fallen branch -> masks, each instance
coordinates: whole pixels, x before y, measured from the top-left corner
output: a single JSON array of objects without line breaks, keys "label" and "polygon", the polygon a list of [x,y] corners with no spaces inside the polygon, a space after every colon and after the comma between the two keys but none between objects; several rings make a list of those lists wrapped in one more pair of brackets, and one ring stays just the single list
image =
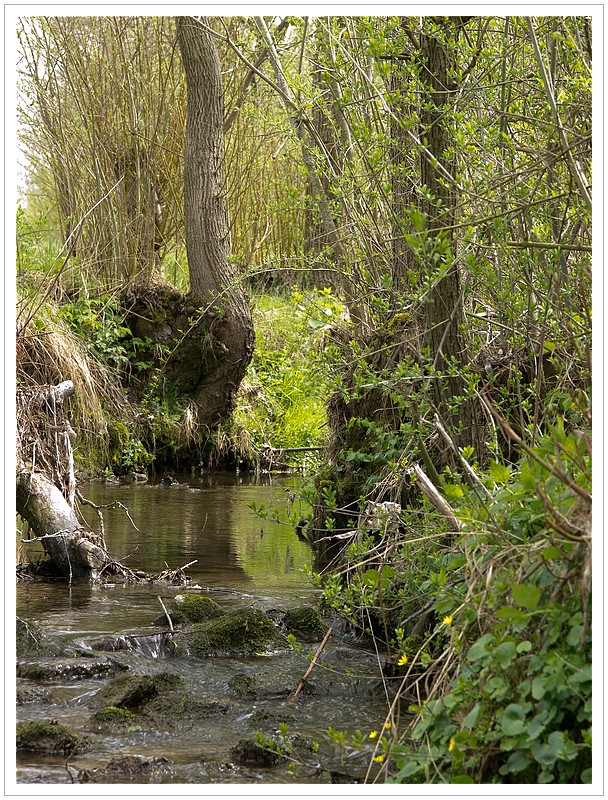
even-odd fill
[{"label": "fallen branch", "polygon": [[329,627],[322,642],[319,646],[312,659],[310,664],[303,677],[291,698],[286,701],[287,704],[293,703],[302,690],[309,676],[333,631],[332,627]]}]

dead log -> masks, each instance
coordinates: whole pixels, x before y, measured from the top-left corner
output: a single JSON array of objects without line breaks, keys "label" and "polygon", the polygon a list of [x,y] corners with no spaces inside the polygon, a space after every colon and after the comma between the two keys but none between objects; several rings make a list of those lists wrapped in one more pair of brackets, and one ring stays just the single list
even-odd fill
[{"label": "dead log", "polygon": [[108,564],[111,560],[104,548],[94,542],[96,534],[86,531],[81,524],[62,493],[47,477],[39,473],[32,473],[22,469],[17,474],[16,506],[19,514],[29,525],[37,540],[41,541],[44,550],[58,575],[76,580],[93,577],[99,569]]},{"label": "dead log", "polygon": [[63,407],[64,401],[75,393],[73,381],[65,381],[54,386],[17,387],[17,448],[16,511],[27,522],[33,537],[24,541],[40,541],[55,575],[77,580],[94,577],[99,570],[112,562],[99,535],[85,529],[77,517],[74,508],[75,485],[71,443],[73,433]]}]

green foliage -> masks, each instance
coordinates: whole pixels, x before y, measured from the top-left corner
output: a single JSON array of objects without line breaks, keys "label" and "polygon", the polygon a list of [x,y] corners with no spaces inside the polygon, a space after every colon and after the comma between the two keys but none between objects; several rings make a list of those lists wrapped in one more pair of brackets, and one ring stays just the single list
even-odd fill
[{"label": "green foliage", "polygon": [[[325,438],[326,411],[325,406],[331,380],[329,375],[335,356],[330,339],[332,327],[341,321],[344,310],[340,302],[329,289],[311,291],[305,295],[295,290],[290,297],[257,295],[254,302],[254,319],[256,330],[256,348],[238,399],[234,420],[235,426],[246,430],[254,447],[309,447],[322,445]],[[300,464],[307,462],[300,456]]]},{"label": "green foliage", "polygon": [[[467,529],[479,531],[480,515],[494,532],[490,538],[476,535],[474,541],[464,534],[466,583],[438,582],[431,590],[436,609],[460,609],[454,618],[449,649],[459,664],[448,686],[422,706],[408,744],[401,744],[391,752],[399,769],[394,782],[588,783],[591,779],[591,630],[589,589],[584,577],[588,564],[589,507],[582,498],[589,487],[589,455],[576,437],[566,435],[559,423],[519,465],[523,481],[501,471],[498,484],[496,464],[490,466],[488,485],[494,486],[494,495],[484,510],[469,492],[461,506],[468,519]],[[565,474],[558,480],[554,474],[557,451]],[[531,485],[542,488],[540,499],[534,500]],[[522,513],[532,502],[539,510]],[[577,520],[576,525],[567,526],[564,520]]]},{"label": "green foliage", "polygon": [[124,315],[119,308],[117,299],[109,295],[103,295],[97,298],[79,298],[73,302],[64,302],[60,308],[60,314],[96,357],[109,366],[115,368],[127,378],[132,374],[147,370],[152,366],[152,343],[150,339],[143,340],[134,336],[124,321]]}]

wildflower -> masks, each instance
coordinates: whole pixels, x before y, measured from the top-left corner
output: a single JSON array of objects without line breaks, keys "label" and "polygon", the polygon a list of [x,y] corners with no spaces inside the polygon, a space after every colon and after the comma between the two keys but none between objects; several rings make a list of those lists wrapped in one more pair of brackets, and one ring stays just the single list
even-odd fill
[{"label": "wildflower", "polygon": [[377,738],[378,734],[378,730],[374,730],[370,732],[369,737],[370,739],[374,739]]},{"label": "wildflower", "polygon": [[403,666],[407,664],[408,658],[406,654],[404,654],[406,653],[402,654],[397,663],[398,663],[399,666]]},{"label": "wildflower", "polygon": [[449,752],[450,752],[455,749],[456,744],[454,738],[451,738],[449,742],[448,751]]},{"label": "wildflower", "polygon": [[385,730],[390,730],[391,728],[391,724],[390,722],[386,722],[384,726]]},{"label": "wildflower", "polygon": [[383,754],[379,754],[379,755],[374,757],[373,760],[373,761],[377,763],[381,763],[384,761],[385,757],[385,755]]},{"label": "wildflower", "polygon": [[450,615],[448,615],[443,618],[443,624],[447,626],[451,625],[453,621],[453,617]]}]

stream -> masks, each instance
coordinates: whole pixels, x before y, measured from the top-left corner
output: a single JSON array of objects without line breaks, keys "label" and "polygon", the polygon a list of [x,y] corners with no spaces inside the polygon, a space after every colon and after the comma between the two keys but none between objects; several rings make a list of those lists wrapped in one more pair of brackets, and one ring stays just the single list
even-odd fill
[{"label": "stream", "polygon": [[[307,683],[307,691],[290,700],[321,640],[247,657],[168,657],[154,642],[159,635],[158,619],[169,606],[177,594],[203,592],[227,611],[251,607],[269,614],[305,605],[316,606],[319,595],[305,572],[313,557],[309,543],[300,540],[290,525],[255,516],[249,504],[269,508],[286,501],[299,484],[299,478],[211,472],[200,477],[176,476],[178,484],[110,485],[95,481],[81,487],[82,494],[98,506],[118,502],[124,506],[104,510],[105,540],[111,555],[126,566],[152,574],[189,565],[186,571],[191,580],[188,588],[163,584],[104,582],[69,585],[58,582],[21,581],[17,585],[17,616],[36,623],[59,645],[100,657],[98,642],[109,637],[142,637],[153,645],[111,653],[122,669],[139,676],[157,676],[164,672],[186,678],[191,691],[221,704],[221,711],[192,719],[178,717],[160,728],[137,725],[108,731],[93,723],[94,698],[112,677],[53,674],[46,678],[17,677],[22,700],[17,705],[17,721],[57,720],[89,738],[87,751],[69,756],[18,752],[16,782],[22,784],[59,784],[72,782],[205,784],[232,783],[314,783],[363,782],[374,754],[368,732],[381,729],[387,711],[385,690],[376,655],[359,645],[335,620],[323,619],[336,627]],[[255,740],[258,729],[268,736],[280,734],[291,743],[289,756],[269,765],[238,757],[240,742]],[[341,731],[362,731],[363,747],[342,746],[328,734],[329,726]],[[236,676],[262,676],[256,696],[244,696],[234,689]],[[135,756],[133,771],[110,775],[106,768],[113,758]],[[95,510],[85,506],[84,513],[94,530],[100,529]]]}]

